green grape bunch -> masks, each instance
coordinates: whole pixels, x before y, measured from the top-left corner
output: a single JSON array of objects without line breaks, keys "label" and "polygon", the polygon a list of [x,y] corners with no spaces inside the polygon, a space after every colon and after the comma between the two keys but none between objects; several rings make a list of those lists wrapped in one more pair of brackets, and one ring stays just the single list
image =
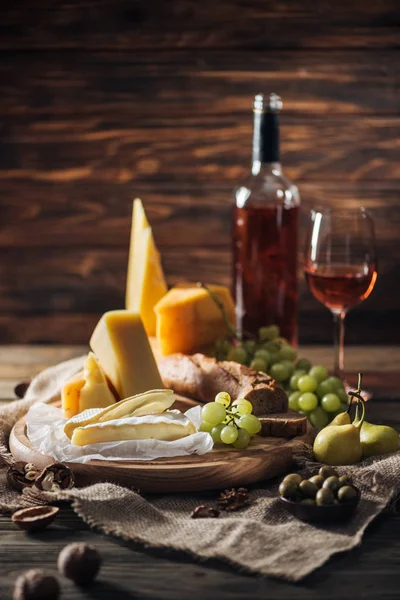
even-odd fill
[{"label": "green grape bunch", "polygon": [[348,397],[342,381],[335,377],[330,377],[327,368],[321,364],[313,366],[307,358],[297,358],[297,350],[289,344],[288,340],[280,336],[280,331],[278,325],[271,325],[260,328],[257,336],[242,340],[237,336],[218,340],[215,346],[214,356],[218,360],[234,361],[271,376],[286,392],[288,396],[289,408],[306,415],[313,426],[319,429],[325,427],[338,414],[347,410]]},{"label": "green grape bunch", "polygon": [[261,431],[261,422],[256,416],[252,414],[253,408],[252,404],[244,398],[239,398],[233,402],[229,393],[225,392],[221,392],[216,395],[214,402],[210,402],[204,405],[201,411],[202,420],[199,430],[205,432],[210,433],[214,443],[221,443],[232,446],[238,449],[245,449],[249,444],[252,437]]}]

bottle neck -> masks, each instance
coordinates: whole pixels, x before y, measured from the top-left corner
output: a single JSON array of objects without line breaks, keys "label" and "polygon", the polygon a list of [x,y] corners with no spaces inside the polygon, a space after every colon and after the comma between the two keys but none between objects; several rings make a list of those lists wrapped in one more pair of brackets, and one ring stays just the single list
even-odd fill
[{"label": "bottle neck", "polygon": [[257,174],[264,170],[264,166],[269,165],[272,171],[274,165],[280,166],[279,143],[279,123],[278,114],[274,112],[255,110],[254,115],[253,144],[252,169],[253,174]]},{"label": "bottle neck", "polygon": [[252,165],[252,176],[261,175],[265,175],[265,176],[269,175],[278,176],[282,175],[282,167],[280,162],[273,162],[263,163],[260,161],[253,158]]}]

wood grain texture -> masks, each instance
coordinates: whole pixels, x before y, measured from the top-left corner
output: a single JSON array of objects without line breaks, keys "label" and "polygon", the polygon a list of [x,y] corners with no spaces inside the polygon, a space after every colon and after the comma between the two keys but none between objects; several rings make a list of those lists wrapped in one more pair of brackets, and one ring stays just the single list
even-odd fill
[{"label": "wood grain texture", "polygon": [[221,0],[198,2],[194,0],[175,0],[171,2],[156,0],[117,0],[89,0],[82,3],[78,0],[42,0],[33,6],[25,0],[5,0],[3,10],[0,47],[4,49],[48,48],[123,49],[127,50],[149,48],[234,48],[245,50],[285,48],[376,48],[399,47],[398,3],[394,0],[382,0],[378,3],[366,3],[361,0],[332,2],[326,0],[316,3],[311,0],[280,2],[266,2],[262,0]]}]

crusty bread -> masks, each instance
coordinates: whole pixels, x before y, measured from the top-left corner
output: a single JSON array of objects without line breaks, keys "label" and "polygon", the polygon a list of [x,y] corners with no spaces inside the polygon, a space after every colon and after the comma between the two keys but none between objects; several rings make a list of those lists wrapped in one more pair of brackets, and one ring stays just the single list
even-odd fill
[{"label": "crusty bread", "polygon": [[301,415],[293,411],[288,411],[290,412],[268,415],[262,415],[258,417],[262,424],[262,428],[260,434],[265,437],[280,437],[291,438],[297,436],[305,435],[307,432],[307,418],[305,415]]}]

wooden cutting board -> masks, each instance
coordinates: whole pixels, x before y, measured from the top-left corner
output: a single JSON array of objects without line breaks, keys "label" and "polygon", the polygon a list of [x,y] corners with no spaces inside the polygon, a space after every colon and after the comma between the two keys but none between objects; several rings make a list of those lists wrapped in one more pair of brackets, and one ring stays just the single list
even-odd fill
[{"label": "wooden cutting board", "polygon": [[[285,474],[293,467],[292,449],[295,442],[299,440],[311,442],[313,432],[309,431],[305,436],[291,440],[280,438],[264,438],[256,435],[247,449],[241,450],[221,446],[202,456],[195,455],[160,459],[149,461],[118,461],[94,460],[85,464],[67,463],[74,473],[77,485],[83,486],[102,481],[112,482],[129,487],[135,487],[146,493],[164,493],[189,492],[221,489],[246,485]],[[15,424],[10,436],[10,450],[16,460],[34,463],[40,469],[55,461],[52,457],[41,454],[30,442],[27,436],[25,416]],[[184,411],[198,403],[180,396],[174,407]]]}]

